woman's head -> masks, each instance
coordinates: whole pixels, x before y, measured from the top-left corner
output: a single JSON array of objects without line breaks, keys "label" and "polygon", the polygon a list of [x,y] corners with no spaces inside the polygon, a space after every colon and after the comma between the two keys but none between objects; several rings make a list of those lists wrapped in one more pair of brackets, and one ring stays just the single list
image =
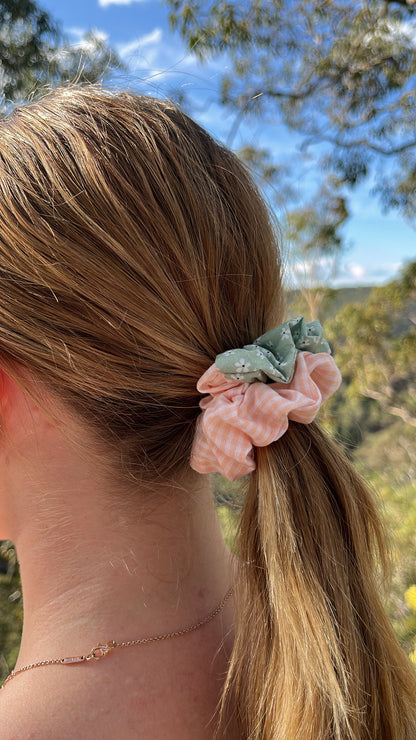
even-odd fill
[{"label": "woman's head", "polygon": [[279,258],[275,237],[266,209],[242,163],[171,103],[131,94],[109,94],[96,87],[74,87],[53,92],[41,101],[16,110],[0,123],[0,364],[12,373],[26,367],[85,419],[118,453],[125,474],[170,477],[187,466],[199,409],[196,382],[220,351],[249,342],[283,317]]}]

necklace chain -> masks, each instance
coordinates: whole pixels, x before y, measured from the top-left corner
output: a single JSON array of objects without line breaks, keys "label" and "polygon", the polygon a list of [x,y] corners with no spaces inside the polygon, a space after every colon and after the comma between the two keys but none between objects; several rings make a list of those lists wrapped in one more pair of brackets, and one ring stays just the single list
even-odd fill
[{"label": "necklace chain", "polygon": [[1,688],[2,690],[7,683],[18,675],[22,673],[39,667],[51,665],[68,665],[85,662],[96,661],[106,656],[114,649],[141,646],[149,643],[162,641],[173,638],[179,637],[195,631],[199,629],[214,619],[220,613],[233,591],[233,586],[227,592],[217,607],[204,618],[195,624],[182,629],[158,635],[120,642],[113,640],[109,642],[97,645],[88,654],[70,657],[47,659],[26,665],[17,670],[13,670],[5,680]]}]

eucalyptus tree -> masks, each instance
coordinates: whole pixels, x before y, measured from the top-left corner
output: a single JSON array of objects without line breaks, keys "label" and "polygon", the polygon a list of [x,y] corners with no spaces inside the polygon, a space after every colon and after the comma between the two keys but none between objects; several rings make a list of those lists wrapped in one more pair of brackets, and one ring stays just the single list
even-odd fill
[{"label": "eucalyptus tree", "polygon": [[259,124],[275,125],[277,143],[283,125],[296,134],[299,143],[298,156],[280,154],[277,162],[272,152],[243,145],[241,152],[274,189],[278,197],[283,226],[294,247],[295,259],[313,267],[301,289],[309,291],[314,313],[321,294],[322,279],[315,280],[316,266],[341,254],[344,244],[342,227],[349,215],[351,188],[367,182],[369,194],[379,199],[382,209],[395,209],[411,224],[416,225],[416,0],[164,0],[169,8],[171,26],[180,32],[189,49],[202,60],[222,58],[224,62],[218,93],[220,102],[233,114],[228,143],[233,144],[243,121],[253,119]]},{"label": "eucalyptus tree", "polygon": [[69,81],[97,81],[121,66],[120,60],[101,35],[92,31],[88,32],[74,44],[70,42],[62,30],[59,23],[34,0],[0,0],[0,110],[3,114],[17,103],[24,102],[46,87],[54,86]]}]

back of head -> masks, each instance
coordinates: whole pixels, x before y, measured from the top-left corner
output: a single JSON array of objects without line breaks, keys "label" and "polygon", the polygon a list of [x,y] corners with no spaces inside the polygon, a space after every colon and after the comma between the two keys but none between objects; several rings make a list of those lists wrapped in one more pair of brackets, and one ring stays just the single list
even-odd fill
[{"label": "back of head", "polygon": [[112,95],[90,87],[58,90],[38,103],[17,110],[0,124],[0,265],[3,294],[0,311],[2,361],[9,358],[28,366],[119,449],[125,474],[169,476],[188,463],[199,399],[195,382],[217,353],[259,334],[281,311],[278,253],[266,210],[239,161],[172,104],[129,94]]},{"label": "back of head", "polygon": [[[18,377],[20,367],[28,368],[90,425],[108,448],[114,474],[123,480],[177,479],[188,467],[200,400],[195,383],[220,352],[249,343],[284,318],[278,244],[269,216],[252,180],[239,160],[172,104],[131,94],[109,94],[95,88],[60,89],[38,102],[17,110],[0,124],[0,364]],[[379,600],[375,575],[377,560],[384,557],[383,536],[369,491],[316,424],[305,426],[291,421],[287,433],[276,442],[255,452],[257,468],[251,475],[240,526],[237,635],[224,695],[232,699],[241,724],[241,736],[258,740],[369,740],[410,740],[416,733],[414,676],[396,641]]]}]

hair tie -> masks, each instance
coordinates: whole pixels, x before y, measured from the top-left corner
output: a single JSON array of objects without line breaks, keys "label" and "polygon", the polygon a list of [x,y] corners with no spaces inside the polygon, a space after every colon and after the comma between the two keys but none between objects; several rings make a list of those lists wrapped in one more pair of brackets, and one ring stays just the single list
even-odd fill
[{"label": "hair tie", "polygon": [[253,448],[266,446],[280,438],[288,428],[289,419],[307,424],[313,421],[322,403],[337,390],[341,382],[341,375],[330,353],[330,347],[324,338],[321,324],[317,320],[307,324],[302,316],[283,323],[242,348],[229,350],[217,356],[215,362],[198,381],[197,388],[200,393],[208,395],[199,402],[203,411],[198,420],[191,458],[191,467],[199,473],[218,472],[230,480],[235,480],[256,469]]}]

